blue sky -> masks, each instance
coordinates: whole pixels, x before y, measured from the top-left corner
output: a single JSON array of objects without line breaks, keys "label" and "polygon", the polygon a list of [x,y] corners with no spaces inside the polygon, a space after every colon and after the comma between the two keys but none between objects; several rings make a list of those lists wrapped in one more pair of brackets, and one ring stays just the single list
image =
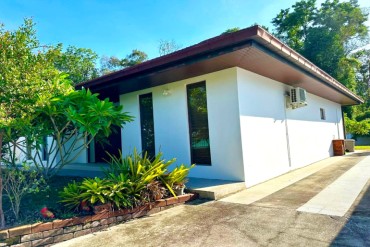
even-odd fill
[{"label": "blue sky", "polygon": [[[5,25],[6,29],[13,29],[19,26],[25,17],[32,17],[36,23],[36,27],[40,41],[45,44],[63,43],[65,45],[73,45],[79,47],[90,48],[101,55],[124,57],[133,49],[138,49],[144,51],[152,58],[158,56],[158,46],[161,39],[174,40],[183,47],[188,46],[218,35],[228,28],[237,27],[243,28],[256,23],[271,27],[271,21],[281,9],[287,8],[294,4],[296,0],[163,0],[0,0],[0,21]],[[359,0],[361,7],[370,7],[370,0]]]}]

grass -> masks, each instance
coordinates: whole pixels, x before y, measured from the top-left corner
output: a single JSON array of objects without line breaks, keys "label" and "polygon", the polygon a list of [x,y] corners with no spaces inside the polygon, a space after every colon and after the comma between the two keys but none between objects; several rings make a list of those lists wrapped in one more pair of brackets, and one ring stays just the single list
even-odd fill
[{"label": "grass", "polygon": [[7,228],[9,227],[21,224],[26,224],[33,223],[39,221],[46,221],[41,217],[40,211],[43,207],[47,207],[51,211],[54,213],[55,217],[60,219],[65,218],[69,218],[75,215],[63,207],[59,202],[60,199],[58,194],[61,189],[73,180],[81,182],[82,178],[74,177],[60,176],[55,176],[49,180],[48,187],[36,194],[30,194],[25,196],[22,201],[20,211],[20,220],[16,222],[14,215],[11,209],[9,200],[7,196],[4,196],[4,200],[3,205],[6,221]]},{"label": "grass", "polygon": [[370,146],[355,146],[355,150],[370,150]]}]

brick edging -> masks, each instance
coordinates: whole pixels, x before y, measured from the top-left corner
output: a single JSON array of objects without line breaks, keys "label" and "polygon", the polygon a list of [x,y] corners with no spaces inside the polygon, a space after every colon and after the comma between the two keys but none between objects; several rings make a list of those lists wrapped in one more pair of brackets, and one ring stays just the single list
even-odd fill
[{"label": "brick edging", "polygon": [[113,211],[107,211],[87,216],[82,216],[60,220],[55,220],[51,222],[40,223],[25,225],[7,229],[0,231],[0,246],[28,247],[46,246],[95,232],[100,231],[109,227],[131,219],[137,218],[156,213],[195,199],[199,196],[193,193],[169,198],[161,199],[143,206],[138,207],[131,209],[124,209]]}]

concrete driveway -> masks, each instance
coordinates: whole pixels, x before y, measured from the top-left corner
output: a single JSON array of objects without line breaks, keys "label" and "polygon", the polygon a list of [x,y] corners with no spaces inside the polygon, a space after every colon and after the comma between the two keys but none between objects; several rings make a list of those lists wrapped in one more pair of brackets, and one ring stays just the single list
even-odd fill
[{"label": "concrete driveway", "polygon": [[135,220],[113,227],[105,231],[88,235],[61,243],[54,246],[74,246],[78,247],[111,246],[197,246],[201,247],[212,246],[370,246],[370,184],[369,179],[365,180],[364,186],[360,190],[358,195],[343,216],[334,216],[326,214],[326,207],[321,214],[299,210],[305,205],[309,208],[312,199],[318,197],[322,201],[328,188],[334,193],[325,205],[330,205],[329,201],[335,201],[336,197],[341,198],[354,193],[350,183],[340,189],[335,185],[343,178],[347,178],[349,173],[357,169],[366,162],[370,162],[370,152],[365,152],[345,156],[330,165],[326,166],[307,177],[303,178],[284,188],[280,189],[253,202],[245,203],[245,199],[242,194],[232,196],[221,201],[196,201],[191,204],[184,205],[167,210],[151,216]]}]

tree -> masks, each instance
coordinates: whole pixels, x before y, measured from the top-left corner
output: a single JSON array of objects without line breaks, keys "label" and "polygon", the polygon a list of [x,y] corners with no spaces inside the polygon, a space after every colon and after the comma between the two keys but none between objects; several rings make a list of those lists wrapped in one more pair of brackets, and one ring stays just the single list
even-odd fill
[{"label": "tree", "polygon": [[[361,96],[365,99],[369,97],[370,91],[369,93],[370,79],[370,49],[361,49],[350,55],[359,61],[359,66],[357,70],[356,77],[357,85],[356,89],[356,93]],[[370,101],[369,99],[367,103],[370,108]]]},{"label": "tree", "polygon": [[362,121],[359,121],[353,120],[349,118],[345,115],[345,120],[346,126],[345,124],[346,132],[347,132],[352,134],[356,136],[357,135],[368,135],[370,132],[370,118]]},{"label": "tree", "polygon": [[226,34],[236,32],[240,30],[240,28],[239,27],[235,27],[233,28],[229,28],[225,30],[222,34]]},{"label": "tree", "polygon": [[[283,10],[271,21],[275,27],[275,35],[335,78],[339,80],[349,88],[355,91],[355,74],[353,69],[356,62],[347,56],[351,51],[356,49],[365,44],[368,34],[368,30],[365,24],[368,15],[361,10],[356,0],[351,0],[348,2],[339,2],[339,0],[325,1],[320,7],[316,7],[316,0],[302,0],[291,7],[294,9],[287,9]],[[352,42],[356,40],[359,42]]]},{"label": "tree", "polygon": [[124,58],[120,59],[114,56],[108,57],[104,56],[101,60],[101,70],[102,74],[107,74],[124,68],[133,66],[141,63],[147,60],[148,58],[147,54],[145,52],[135,49],[132,52]]},{"label": "tree", "polygon": [[364,104],[358,105],[351,107],[350,116],[352,118],[348,118],[348,123],[346,120],[346,127],[350,133],[357,135],[369,135],[370,133],[370,85],[370,50],[362,49],[350,55],[358,60],[360,64],[357,68],[356,75],[356,79],[357,83],[356,88],[356,93],[361,96],[365,100]]},{"label": "tree", "polygon": [[173,40],[162,40],[162,38],[159,42],[159,48],[158,46],[159,51],[159,55],[161,56],[169,54],[178,50],[181,49],[182,46],[178,44]]},{"label": "tree", "polygon": [[368,76],[369,56],[363,51],[355,52],[360,48],[369,42],[369,30],[365,23],[368,18],[368,13],[359,6],[357,0],[352,0],[341,2],[338,0],[327,0],[318,7],[315,0],[302,0],[293,5],[291,10],[290,8],[281,11],[272,21],[275,28],[275,35],[342,83],[347,87],[361,96],[365,99],[366,104],[344,109],[351,121],[346,121],[346,126],[348,130],[352,130],[358,133],[367,133],[366,130],[361,131],[361,128],[367,128],[366,118],[360,118],[364,123],[357,122],[356,118],[365,114],[369,109],[369,91]]},{"label": "tree", "polygon": [[272,20],[272,23],[275,27],[275,36],[276,36],[298,52],[302,52],[309,28],[312,24],[315,16],[317,12],[317,8],[315,6],[317,0],[308,0],[306,1],[300,1],[292,6],[293,10],[291,12],[290,8],[283,10]]},{"label": "tree", "polygon": [[[72,86],[63,79],[65,77],[54,66],[53,62],[58,53],[54,47],[49,47],[41,46],[36,37],[36,33],[34,28],[34,24],[31,19],[25,19],[24,23],[17,30],[9,31],[4,29],[4,25],[0,24],[0,125],[0,161],[1,163],[4,155],[3,148],[10,140],[8,139],[10,130],[13,138],[17,138],[23,135],[35,114],[35,109],[44,104],[56,93],[61,93],[70,90]],[[5,220],[2,208],[2,193],[3,189],[2,172],[2,168],[0,165],[0,226],[5,227]]]},{"label": "tree", "polygon": [[[43,106],[38,108],[35,113],[36,116],[31,123],[29,130],[25,134],[28,140],[32,140],[32,148],[36,150],[31,158],[34,162],[36,169],[47,179],[57,174],[60,169],[74,161],[82,152],[87,149],[94,138],[107,137],[111,134],[111,126],[121,126],[127,122],[132,120],[132,117],[122,111],[122,106],[116,106],[108,99],[100,100],[97,94],[93,94],[88,90],[83,89],[70,92],[66,94],[53,97]],[[18,142],[14,144],[23,152],[27,152],[26,147],[27,143]],[[41,153],[43,148],[46,148],[47,156],[45,162],[38,162],[42,160]],[[51,142],[45,142],[45,135],[51,138]]]},{"label": "tree", "polygon": [[[34,166],[47,177],[54,175],[61,167],[73,161],[73,158],[77,156],[81,149],[85,149],[94,137],[110,135],[110,126],[120,126],[132,118],[122,111],[122,106],[116,106],[108,100],[100,100],[97,95],[85,90],[76,91],[68,79],[68,75],[55,68],[55,61],[60,57],[60,46],[42,46],[38,41],[32,20],[27,18],[23,25],[14,31],[6,31],[2,25],[0,29],[0,152],[0,163],[12,153],[4,153],[4,147],[8,150],[13,147],[17,147],[30,158],[32,158]],[[41,161],[40,152],[46,143],[44,140],[47,135],[52,140],[49,151],[50,155],[45,167]],[[3,183],[2,166],[0,166],[0,219],[1,227],[5,227],[5,220],[2,208],[2,199]],[[15,168],[16,162],[14,156],[7,159],[7,163]],[[36,150],[32,155],[27,151],[32,149]]]},{"label": "tree", "polygon": [[[98,55],[90,49],[82,48],[78,48],[74,46],[68,46],[65,52],[61,51],[60,56],[56,57],[55,66],[59,70],[68,74],[69,75],[68,79],[70,79],[73,83],[75,85],[82,82],[96,78],[98,75],[98,70],[96,67],[96,62]],[[59,44],[58,47],[62,51],[62,44]]]}]

